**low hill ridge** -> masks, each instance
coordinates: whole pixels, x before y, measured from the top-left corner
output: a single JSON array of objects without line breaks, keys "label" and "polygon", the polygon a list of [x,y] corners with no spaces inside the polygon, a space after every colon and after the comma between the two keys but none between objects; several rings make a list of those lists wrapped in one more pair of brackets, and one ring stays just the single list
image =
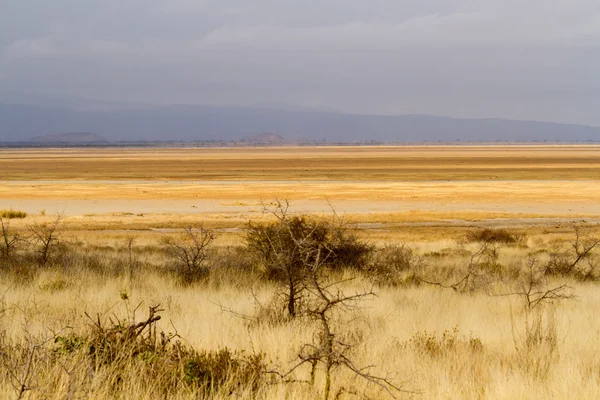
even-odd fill
[{"label": "low hill ridge", "polygon": [[30,142],[41,143],[76,143],[80,144],[93,143],[104,143],[109,141],[106,138],[100,135],[94,133],[86,132],[69,132],[65,133],[49,134],[38,136],[36,136],[29,139]]},{"label": "low hill ridge", "polygon": [[262,133],[250,136],[249,136],[239,140],[239,143],[247,144],[266,145],[276,145],[285,144],[286,142],[285,138],[277,134],[273,133]]},{"label": "low hill ridge", "polygon": [[[546,122],[497,119],[467,119],[421,115],[402,115],[392,116],[349,114],[322,111],[318,112],[219,106],[149,106],[145,108],[110,110],[77,110],[61,107],[52,108],[27,105],[0,104],[0,142],[24,142],[33,137],[36,144],[54,142],[76,144],[80,143],[134,141],[205,141],[261,143],[278,144],[282,138],[293,143],[357,143],[374,142],[397,143],[448,142],[600,142],[600,127]],[[44,135],[49,132],[71,132],[49,135]],[[102,132],[102,137],[87,132]]]}]

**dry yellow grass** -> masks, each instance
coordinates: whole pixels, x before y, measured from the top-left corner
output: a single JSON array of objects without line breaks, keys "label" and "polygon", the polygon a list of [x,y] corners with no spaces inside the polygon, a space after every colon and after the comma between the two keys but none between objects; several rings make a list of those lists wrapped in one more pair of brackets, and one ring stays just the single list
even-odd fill
[{"label": "dry yellow grass", "polygon": [[[524,214],[473,212],[443,212],[409,211],[394,213],[363,213],[339,214],[340,219],[351,229],[355,229],[358,235],[375,244],[398,243],[425,244],[451,238],[455,240],[464,236],[466,232],[481,227],[493,226],[508,227],[515,231],[524,233],[533,238],[555,238],[565,239],[573,235],[572,225],[590,219],[590,234],[600,236],[600,226],[595,215],[566,215],[558,219],[556,214]],[[75,215],[66,215],[62,217],[60,228],[62,235],[73,240],[81,240],[87,243],[124,243],[126,237],[134,235],[138,244],[156,245],[164,235],[192,226],[202,226],[215,232],[216,240],[215,245],[222,246],[239,245],[242,241],[244,230],[248,221],[261,222],[273,221],[273,216],[259,212],[251,213],[238,212],[229,214],[217,213],[183,214],[175,213],[161,213],[138,215],[130,213],[118,213]],[[37,223],[49,223],[55,218],[55,214],[49,213],[45,215],[30,215],[26,218],[11,220],[11,227],[26,234],[28,226]],[[327,220],[332,218],[332,212],[312,214],[316,217]]]},{"label": "dry yellow grass", "polygon": [[[477,181],[457,182],[380,182],[374,179],[363,182],[240,182],[222,183],[202,182],[192,183],[170,182],[107,183],[87,182],[3,182],[0,188],[0,198],[17,199],[78,199],[111,200],[123,199],[172,200],[184,199],[203,200],[219,200],[231,207],[256,204],[259,199],[286,198],[293,200],[322,200],[326,197],[332,200],[346,201],[353,200],[370,200],[375,205],[380,204],[385,205],[387,201],[396,201],[403,205],[412,203],[417,210],[419,206],[434,203],[460,204],[473,203],[511,205],[528,204],[571,201],[582,202],[596,200],[600,194],[600,183],[596,181],[501,181],[481,182]],[[388,207],[394,206],[388,202]]]},{"label": "dry yellow grass", "polygon": [[[468,146],[462,147],[391,147],[216,149],[76,149],[0,151],[0,167],[5,172],[0,187],[0,208],[25,209],[27,218],[11,221],[12,228],[26,235],[30,224],[52,221],[54,211],[65,211],[60,238],[77,244],[121,249],[132,235],[140,252],[156,247],[163,236],[188,226],[201,224],[216,231],[215,247],[222,251],[241,243],[246,221],[267,221],[261,199],[290,198],[294,210],[331,218],[331,204],[345,221],[356,225],[358,236],[374,244],[407,243],[420,255],[441,254],[431,268],[460,268],[467,260],[457,252],[457,241],[477,227],[500,226],[528,235],[527,245],[502,248],[500,262],[509,266],[522,264],[532,253],[553,250],[573,239],[572,222],[586,219],[590,236],[600,237],[600,146]],[[494,296],[514,289],[498,281],[491,292],[461,293],[432,286],[389,287],[377,289],[377,296],[339,317],[335,328],[345,332],[357,342],[351,355],[358,365],[376,365],[373,371],[421,394],[402,394],[398,397],[431,399],[600,398],[600,367],[597,335],[600,325],[597,315],[600,298],[596,282],[583,283],[567,278],[551,278],[549,285],[569,284],[578,297],[547,308],[545,316],[555,315],[556,352],[552,358],[542,352],[533,355],[550,364],[546,373],[533,373],[521,350],[526,318],[520,300],[513,296]],[[198,349],[230,348],[265,353],[273,368],[284,371],[294,365],[301,345],[314,339],[315,326],[305,322],[249,326],[245,321],[221,310],[219,304],[243,314],[254,313],[254,296],[266,304],[275,289],[270,283],[240,283],[249,277],[231,271],[217,283],[184,287],[150,267],[163,257],[150,252],[141,258],[143,268],[132,282],[127,276],[94,274],[85,270],[53,268],[42,270],[29,281],[16,282],[6,275],[0,276],[0,329],[8,340],[20,340],[26,331],[35,336],[66,327],[81,332],[89,323],[83,312],[125,315],[121,292],[128,292],[130,305],[160,303],[165,310],[159,327],[167,331],[175,327],[186,342]],[[320,392],[305,385],[279,384],[262,387],[258,399],[314,399]],[[45,393],[43,382],[31,392],[33,398],[66,398],[72,385],[82,384],[62,370],[56,370],[59,392]],[[384,398],[385,392],[364,385],[352,373],[336,371],[333,390],[350,386],[375,398]],[[133,381],[123,385],[122,398],[157,398],[157,394]],[[107,387],[99,386],[81,396],[98,400],[115,396]],[[351,293],[370,285],[365,276],[344,284],[344,290]],[[0,380],[0,398],[16,397],[8,379]],[[301,369],[296,378],[307,379],[308,370]],[[176,398],[190,398],[183,391]]]},{"label": "dry yellow grass", "polygon": [[[595,283],[582,283],[567,279],[550,279],[550,286],[568,283],[577,296],[576,300],[564,300],[544,311],[546,316],[555,316],[549,326],[557,339],[551,356],[539,351],[525,359],[522,350],[527,321],[521,300],[514,296],[495,296],[513,291],[516,286],[497,282],[490,292],[461,293],[432,286],[386,287],[376,289],[377,296],[363,301],[359,307],[338,315],[335,324],[336,333],[343,334],[356,345],[350,354],[358,366],[374,365],[372,372],[392,379],[406,389],[420,394],[399,394],[400,398],[450,399],[577,398],[595,398],[600,395],[598,372],[596,332],[600,326],[595,316],[600,299]],[[16,282],[7,274],[0,282],[0,329],[7,341],[20,341],[25,333],[33,337],[47,336],[67,327],[66,332],[83,332],[91,322],[85,315],[126,316],[128,308],[121,298],[127,292],[130,310],[142,301],[144,305],[160,304],[165,310],[159,327],[167,331],[177,330],[186,343],[198,349],[215,350],[225,348],[265,353],[271,368],[285,372],[292,367],[302,346],[315,338],[316,326],[303,320],[276,325],[252,325],[222,309],[226,308],[247,316],[255,313],[255,298],[266,305],[276,288],[270,283],[240,284],[245,278],[232,272],[217,284],[182,287],[168,277],[144,270],[143,264],[132,281],[125,275],[105,278],[84,269],[64,271],[59,267],[42,270],[30,281]],[[115,396],[112,387],[99,384],[83,389],[86,380],[95,381],[86,373],[72,375],[78,365],[64,361],[64,369],[45,371],[43,363],[36,366],[36,386],[31,393],[31,398],[61,398],[74,391],[94,400]],[[385,241],[396,242],[401,238],[413,240],[411,244],[420,254],[451,251],[430,266],[434,269],[465,262],[464,256],[456,255],[457,242],[470,228],[451,226],[421,226],[404,230]],[[507,265],[523,263],[529,252],[563,246],[574,237],[572,229],[564,225],[557,227],[524,226],[514,233],[528,234],[528,247],[517,246],[500,250],[500,263]],[[87,244],[124,247],[128,235],[135,234],[135,246],[156,246],[162,232],[80,232],[70,229],[64,235],[74,235]],[[294,384],[264,385],[258,392],[258,398],[273,399],[285,398],[312,399],[320,395],[322,379],[318,377],[316,387]],[[366,384],[347,371],[335,370],[333,394],[343,387],[365,393],[371,398],[385,398],[386,392]],[[133,379],[121,386],[120,397],[158,399],[158,394]],[[364,277],[343,284],[343,290],[351,294],[371,286]],[[6,378],[0,385],[0,397],[15,397],[15,391]],[[361,233],[372,241],[387,233],[376,229]],[[295,379],[308,379],[309,370],[305,368],[296,371]],[[50,221],[52,216],[34,216],[28,223]],[[588,226],[586,234],[598,236],[600,227]],[[549,367],[539,371],[530,366],[538,361]],[[192,398],[180,390],[171,397],[183,399]],[[12,221],[21,224],[27,219]]]},{"label": "dry yellow grass", "polygon": [[[594,286],[574,284],[579,300],[563,302],[555,311],[559,350],[547,374],[537,376],[527,371],[522,356],[515,347],[523,334],[524,318],[519,301],[510,297],[495,297],[482,294],[467,295],[431,287],[379,290],[376,298],[364,302],[363,307],[344,316],[344,331],[361,333],[352,356],[359,365],[375,365],[372,371],[392,378],[406,389],[420,391],[420,395],[400,395],[399,398],[450,399],[505,399],[598,398],[600,394],[598,347],[596,333],[600,328],[600,322],[596,317],[600,296]],[[126,280],[110,279],[102,282],[81,277],[71,279],[69,285],[56,291],[39,288],[53,287],[48,284],[64,277],[48,272],[41,275],[28,286],[13,286],[5,282],[0,283],[0,290],[11,309],[1,320],[8,338],[20,338],[24,326],[31,334],[46,333],[68,325],[81,332],[89,322],[82,312],[125,315],[125,306],[119,298],[123,291],[129,292],[131,304],[161,304],[165,309],[162,329],[172,330],[171,323],[188,343],[197,348],[210,349],[229,348],[264,352],[275,367],[285,371],[295,365],[301,344],[312,341],[314,326],[304,323],[291,323],[275,327],[261,326],[248,328],[244,320],[222,311],[218,303],[241,313],[253,314],[253,296],[249,291],[231,287],[182,289],[161,277],[145,276],[132,287]],[[264,387],[259,396],[266,399],[292,398],[297,399],[314,399],[319,393],[304,384]],[[373,398],[384,398],[386,393],[366,386],[349,373],[341,371],[334,374],[334,392],[342,386],[365,390]],[[126,385],[124,398],[155,398],[147,388]],[[441,349],[423,347],[410,341],[426,332],[435,337]],[[273,289],[267,285],[254,289],[254,295],[265,301]],[[458,330],[454,346],[442,341],[443,332]],[[0,388],[0,396],[7,399],[15,395],[12,387],[5,385]],[[110,395],[105,388],[98,388],[89,398],[100,399]],[[301,369],[297,374],[299,379],[307,379],[309,370]],[[349,292],[360,287],[360,281],[345,286]],[[181,394],[177,398],[188,398]]]},{"label": "dry yellow grass", "polygon": [[598,179],[600,167],[600,146],[470,146],[450,147],[446,146],[320,147],[199,149],[110,149],[0,150],[0,167],[6,180],[153,180],[257,180],[261,181],[324,180],[418,181],[423,180],[575,180]]}]

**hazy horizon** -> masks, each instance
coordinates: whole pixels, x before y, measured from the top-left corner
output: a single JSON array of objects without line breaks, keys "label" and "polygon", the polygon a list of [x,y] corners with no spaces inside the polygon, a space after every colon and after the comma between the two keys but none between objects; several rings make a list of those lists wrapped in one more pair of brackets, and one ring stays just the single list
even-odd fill
[{"label": "hazy horizon", "polygon": [[337,0],[319,1],[190,1],[92,0],[84,2],[69,0],[10,0],[3,3],[0,19],[0,94],[3,100],[17,93],[87,98],[96,101],[135,103],[250,106],[276,104],[362,114],[385,115],[425,114],[469,118],[498,118],[545,121],[600,126],[600,3],[590,0],[561,1],[550,4],[541,0],[525,2],[456,0],[448,1]]}]

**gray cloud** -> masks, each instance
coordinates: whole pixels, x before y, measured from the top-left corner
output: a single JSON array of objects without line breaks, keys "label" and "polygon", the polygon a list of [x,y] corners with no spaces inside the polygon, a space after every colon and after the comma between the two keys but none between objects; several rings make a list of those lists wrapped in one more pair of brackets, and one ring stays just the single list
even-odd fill
[{"label": "gray cloud", "polygon": [[572,122],[600,125],[600,50],[600,3],[596,0],[527,0],[410,0],[300,0],[162,0],[5,0],[0,7],[0,89],[124,101],[160,103],[239,104],[283,103],[328,107],[353,112],[389,114],[424,113],[474,117],[492,116]]}]

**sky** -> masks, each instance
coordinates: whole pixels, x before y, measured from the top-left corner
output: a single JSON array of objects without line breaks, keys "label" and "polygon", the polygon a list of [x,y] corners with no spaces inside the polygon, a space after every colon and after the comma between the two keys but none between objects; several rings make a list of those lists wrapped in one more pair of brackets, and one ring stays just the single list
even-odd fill
[{"label": "sky", "polygon": [[430,114],[461,117],[497,117],[600,125],[600,0],[193,0],[0,0],[0,93],[28,93],[136,103],[282,106],[304,107],[368,114]]}]

